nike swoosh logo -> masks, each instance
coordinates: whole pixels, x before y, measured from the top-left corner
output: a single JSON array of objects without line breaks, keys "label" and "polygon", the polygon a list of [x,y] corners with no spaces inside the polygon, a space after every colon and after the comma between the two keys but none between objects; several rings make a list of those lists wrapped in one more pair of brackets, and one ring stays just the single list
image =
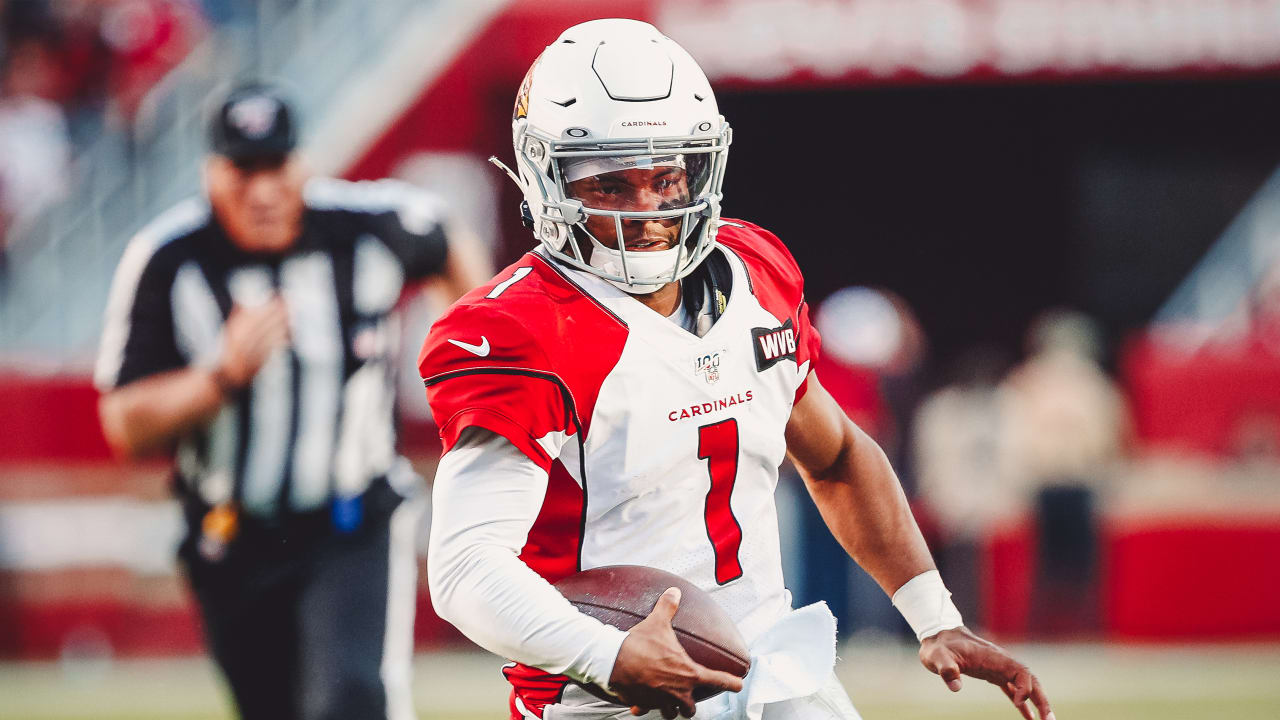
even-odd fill
[{"label": "nike swoosh logo", "polygon": [[490,351],[490,344],[486,337],[482,335],[480,344],[469,344],[452,338],[447,341],[480,357],[485,357],[489,355]]}]

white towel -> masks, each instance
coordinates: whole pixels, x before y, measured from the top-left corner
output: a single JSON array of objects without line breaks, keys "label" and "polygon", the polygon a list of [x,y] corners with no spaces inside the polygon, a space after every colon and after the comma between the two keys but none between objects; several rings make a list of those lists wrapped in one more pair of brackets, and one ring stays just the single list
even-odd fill
[{"label": "white towel", "polygon": [[836,657],[836,621],[825,602],[819,602],[789,612],[752,642],[750,648],[752,665],[740,693],[724,693],[699,704],[696,717],[720,720],[761,720],[765,705],[808,696],[817,692],[830,680]]}]

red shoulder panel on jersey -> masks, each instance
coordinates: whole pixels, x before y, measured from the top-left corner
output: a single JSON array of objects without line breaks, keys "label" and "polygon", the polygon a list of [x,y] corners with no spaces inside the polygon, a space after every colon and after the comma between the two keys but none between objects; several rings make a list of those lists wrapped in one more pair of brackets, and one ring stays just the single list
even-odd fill
[{"label": "red shoulder panel on jersey", "polygon": [[585,293],[541,255],[528,253],[489,282],[467,294],[434,323],[419,356],[419,368],[446,451],[455,443],[462,429],[478,425],[504,436],[545,469],[554,460],[539,440],[560,432],[566,436],[586,432],[601,382],[616,363],[626,338],[626,325]]},{"label": "red shoulder panel on jersey", "polygon": [[538,440],[554,433],[576,432],[573,409],[562,379],[557,376],[537,344],[530,339],[522,325],[502,313],[486,313],[473,306],[459,306],[437,322],[428,337],[418,364],[446,452],[455,444],[461,431],[470,426],[482,427],[504,436],[543,468],[549,468],[552,457]]},{"label": "red shoulder panel on jersey", "polygon": [[[803,276],[791,253],[777,236],[755,224],[746,221],[725,219],[742,227],[727,225],[720,227],[716,241],[735,253],[746,265],[751,286],[750,290],[764,308],[784,323],[791,321],[796,333],[796,364],[802,367],[807,361],[811,369],[819,356],[821,341],[820,335],[810,322],[808,306],[804,299]],[[795,398],[798,402],[807,389],[807,379],[799,384]]]},{"label": "red shoulder panel on jersey", "polygon": [[[558,459],[553,463],[549,474],[547,494],[519,558],[548,582],[554,583],[578,570],[585,509],[585,494]],[[564,687],[570,679],[563,675],[551,675],[540,669],[520,664],[513,664],[504,668],[504,674],[512,686],[512,717],[517,720],[522,717],[513,706],[517,697],[529,711],[540,717],[545,704],[558,702]]]}]

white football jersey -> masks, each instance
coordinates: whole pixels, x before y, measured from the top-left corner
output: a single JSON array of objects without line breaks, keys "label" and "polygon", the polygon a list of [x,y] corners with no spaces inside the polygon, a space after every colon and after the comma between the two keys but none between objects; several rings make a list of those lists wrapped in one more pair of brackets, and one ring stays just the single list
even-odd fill
[{"label": "white football jersey", "polygon": [[[447,452],[465,427],[480,426],[503,436],[550,473],[547,495],[520,558],[551,583],[578,570],[617,564],[645,565],[675,573],[711,593],[735,621],[748,643],[790,609],[783,583],[774,492],[786,448],[784,430],[820,344],[809,321],[800,274],[790,254],[776,237],[751,223],[722,227],[714,261],[731,280],[720,317],[701,338],[600,279],[557,264],[538,252],[531,252],[465,297],[435,323],[420,355],[420,369]],[[534,712],[558,697],[568,679],[519,665],[506,670],[519,699]]]}]

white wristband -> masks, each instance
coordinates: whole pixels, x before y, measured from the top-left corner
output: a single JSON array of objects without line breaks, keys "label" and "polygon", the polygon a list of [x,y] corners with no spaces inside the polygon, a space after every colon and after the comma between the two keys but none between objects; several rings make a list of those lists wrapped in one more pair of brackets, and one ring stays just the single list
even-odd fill
[{"label": "white wristband", "polygon": [[944,630],[956,628],[963,625],[963,620],[937,570],[930,570],[916,576],[900,587],[892,596],[892,603],[904,617],[920,641],[932,636]]}]

